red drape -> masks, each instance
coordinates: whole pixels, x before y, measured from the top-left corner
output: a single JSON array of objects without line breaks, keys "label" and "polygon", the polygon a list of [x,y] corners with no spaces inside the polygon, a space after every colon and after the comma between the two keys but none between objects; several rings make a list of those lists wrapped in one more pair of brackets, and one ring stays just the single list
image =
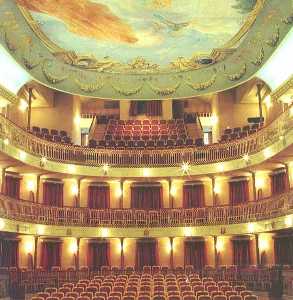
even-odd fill
[{"label": "red drape", "polygon": [[142,271],[144,266],[152,266],[157,265],[158,259],[158,250],[157,241],[154,239],[138,239],[136,243],[136,262],[135,267],[136,265],[136,270],[141,271]]},{"label": "red drape", "polygon": [[232,241],[233,243],[233,264],[241,267],[248,266],[251,264],[250,247],[250,240],[246,239],[242,239],[236,240],[236,239]]},{"label": "red drape", "polygon": [[94,271],[100,270],[102,266],[109,266],[110,264],[110,248],[109,243],[106,239],[105,241],[90,242],[88,245],[88,265],[91,270],[96,270]]},{"label": "red drape", "polygon": [[92,209],[106,209],[110,207],[109,202],[110,204],[110,191],[109,186],[103,185],[93,185],[88,187],[88,207]]},{"label": "red drape", "polygon": [[233,181],[229,182],[230,200],[230,204],[233,205],[237,205],[248,202],[249,198],[249,194],[248,181],[246,180],[236,180],[238,181]]},{"label": "red drape", "polygon": [[145,112],[147,116],[161,116],[162,114],[162,101],[158,100],[154,100],[150,101],[147,101],[146,104],[146,112]]},{"label": "red drape", "polygon": [[54,182],[44,182],[43,187],[43,202],[45,205],[62,207],[63,205],[63,185],[62,183]]},{"label": "red drape", "polygon": [[195,269],[199,270],[203,268],[205,265],[206,256],[205,249],[205,243],[204,241],[194,240],[186,240],[184,243],[184,264],[187,265],[192,265]]},{"label": "red drape", "polygon": [[144,185],[146,186],[140,185],[133,185],[131,188],[131,208],[136,209],[147,209],[145,210],[154,209],[158,209],[162,208],[162,201],[163,197],[162,193],[162,186],[158,185]]},{"label": "red drape", "polygon": [[202,184],[188,184],[183,186],[183,207],[186,208],[192,208],[203,207],[204,205],[204,185]]},{"label": "red drape", "polygon": [[18,267],[18,261],[19,245],[19,241],[17,240],[8,239],[4,238],[0,238],[0,267]]},{"label": "red drape", "polygon": [[293,265],[293,236],[287,236],[279,237],[277,236],[274,240],[275,263],[281,265],[286,265],[284,264]]},{"label": "red drape", "polygon": [[20,195],[20,178],[15,176],[10,176],[6,175],[5,178],[5,193],[6,195],[16,199],[19,199]]},{"label": "red drape", "polygon": [[42,243],[41,256],[41,265],[45,270],[49,270],[50,271],[53,266],[61,266],[61,243],[57,241],[43,241]]},{"label": "red drape", "polygon": [[277,172],[272,174],[271,177],[271,190],[273,195],[279,194],[285,192],[288,188],[288,182],[287,173],[283,171],[284,172],[280,171],[282,172]]}]

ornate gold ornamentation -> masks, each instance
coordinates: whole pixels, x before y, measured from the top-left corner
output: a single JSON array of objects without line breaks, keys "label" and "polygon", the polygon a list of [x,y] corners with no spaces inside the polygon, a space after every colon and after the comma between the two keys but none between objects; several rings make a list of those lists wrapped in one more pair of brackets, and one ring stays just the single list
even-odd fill
[{"label": "ornate gold ornamentation", "polygon": [[53,62],[52,60],[46,59],[43,62],[42,66],[42,70],[45,77],[46,77],[47,81],[53,84],[59,83],[67,79],[68,77],[67,73],[66,75],[58,75],[58,71],[56,74],[56,70],[50,70],[51,67],[52,69]]},{"label": "ornate gold ornamentation", "polygon": [[260,66],[262,64],[264,57],[264,50],[262,46],[259,53],[259,54],[256,58],[255,60],[251,61],[252,64],[256,66]]},{"label": "ornate gold ornamentation", "polygon": [[4,39],[7,47],[10,51],[15,52],[18,48],[18,46],[16,40],[11,37],[9,32],[6,31],[4,34]]},{"label": "ornate gold ornamentation", "polygon": [[161,96],[168,96],[174,94],[180,86],[181,84],[181,82],[178,82],[174,87],[170,87],[162,88],[156,87],[152,84],[149,81],[149,85],[152,91],[158,95]]},{"label": "ornate gold ornamentation", "polygon": [[85,92],[90,93],[97,91],[104,87],[104,83],[103,83],[101,78],[97,78],[95,82],[84,82],[78,78],[75,78],[75,82],[80,89]]},{"label": "ornate gold ornamentation", "polygon": [[195,90],[200,91],[204,90],[210,87],[215,83],[217,75],[215,74],[207,81],[198,83],[194,83],[190,82],[190,78],[189,81],[186,81],[186,84],[190,87]]},{"label": "ornate gold ornamentation", "polygon": [[276,30],[272,36],[271,38],[266,41],[266,44],[273,48],[276,47],[279,41],[280,37],[280,30],[278,25],[276,28]]},{"label": "ornate gold ornamentation", "polygon": [[291,12],[291,14],[287,17],[282,19],[282,22],[287,25],[291,25],[293,22],[293,12]]},{"label": "ornate gold ornamentation", "polygon": [[23,56],[22,57],[24,65],[30,70],[35,68],[36,67],[41,63],[41,57],[39,53],[37,52],[33,52],[32,47],[33,46],[29,46],[27,50],[23,52]]},{"label": "ornate gold ornamentation", "polygon": [[245,74],[247,69],[247,67],[245,63],[240,70],[239,72],[232,74],[227,74],[228,79],[231,81],[236,81],[240,80]]},{"label": "ornate gold ornamentation", "polygon": [[111,85],[114,90],[118,93],[124,96],[129,96],[137,94],[142,90],[144,84],[142,83],[141,85],[136,88],[132,89],[126,89],[119,87],[118,86],[113,84]]},{"label": "ornate gold ornamentation", "polygon": [[19,102],[19,98],[4,87],[1,84],[0,87],[0,96],[2,97],[12,104],[17,104]]}]

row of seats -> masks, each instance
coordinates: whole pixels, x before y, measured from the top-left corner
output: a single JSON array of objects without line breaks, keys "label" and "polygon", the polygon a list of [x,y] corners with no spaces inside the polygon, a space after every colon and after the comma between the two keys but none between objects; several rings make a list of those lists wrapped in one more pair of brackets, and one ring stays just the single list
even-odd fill
[{"label": "row of seats", "polygon": [[257,131],[263,127],[263,123],[256,123],[251,125],[247,125],[243,127],[227,128],[224,130],[224,134],[221,137],[220,143],[221,142],[226,142],[241,138],[243,138],[247,137],[247,136],[257,132]]},{"label": "row of seats", "polygon": [[59,131],[56,129],[41,128],[37,126],[33,126],[32,129],[32,133],[38,137],[41,138],[48,140],[46,141],[51,141],[59,143],[70,144],[72,144],[71,139],[68,135],[66,131],[62,130]]},{"label": "row of seats", "polygon": [[257,300],[257,297],[252,295],[252,292],[246,290],[245,285],[237,285],[233,286],[227,281],[220,281],[216,282],[213,278],[209,277],[200,278],[198,274],[193,273],[188,275],[184,274],[176,275],[173,273],[169,273],[165,276],[159,273],[154,275],[147,273],[142,274],[122,275],[96,276],[91,280],[86,279],[80,280],[76,283],[65,283],[59,289],[47,287],[44,292],[38,294],[31,300],[126,300],[183,300]]},{"label": "row of seats", "polygon": [[107,140],[109,141],[102,140],[97,142],[96,140],[89,140],[88,146],[91,148],[97,148],[102,149],[106,148],[121,149],[136,149],[140,150],[147,149],[153,150],[154,149],[161,149],[181,147],[187,146],[188,147],[195,147],[193,146],[199,147],[204,145],[202,138],[194,140],[190,138],[182,139],[184,138],[174,139],[168,139],[168,137],[163,137],[157,140],[155,138],[150,140],[124,140],[120,139],[116,140]]}]

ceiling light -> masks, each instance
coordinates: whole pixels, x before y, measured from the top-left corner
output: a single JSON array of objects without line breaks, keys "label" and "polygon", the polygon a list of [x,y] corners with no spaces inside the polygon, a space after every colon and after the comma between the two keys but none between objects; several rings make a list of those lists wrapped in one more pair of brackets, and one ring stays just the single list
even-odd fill
[{"label": "ceiling light", "polygon": [[218,166],[218,170],[219,172],[223,172],[224,170],[224,165],[223,164],[219,164]]},{"label": "ceiling light", "polygon": [[249,160],[249,156],[250,155],[246,154],[243,156],[243,160],[246,162],[250,161]]},{"label": "ceiling light", "polygon": [[26,158],[26,153],[24,151],[20,150],[19,152],[19,156],[20,160],[25,160]]},{"label": "ceiling light", "polygon": [[68,165],[68,171],[71,173],[75,173],[76,169],[75,165]]},{"label": "ceiling light", "polygon": [[149,177],[150,175],[150,170],[146,168],[144,168],[143,171],[143,176],[145,177]]},{"label": "ceiling light", "polygon": [[4,145],[8,145],[9,143],[9,139],[7,138],[5,138],[3,142],[4,142]]},{"label": "ceiling light", "polygon": [[29,180],[27,183],[27,190],[31,192],[32,191],[34,190],[35,186],[34,181],[33,180]]},{"label": "ceiling light", "polygon": [[38,235],[43,235],[45,230],[44,231],[44,227],[41,225],[38,226],[36,231]]},{"label": "ceiling light", "polygon": [[271,157],[272,155],[272,151],[268,148],[267,148],[263,150],[264,157],[267,159]]},{"label": "ceiling light", "polygon": [[47,162],[47,158],[46,157],[42,157],[41,159],[41,163],[45,164]]},{"label": "ceiling light", "polygon": [[249,233],[253,233],[255,229],[255,224],[254,223],[250,223],[247,225],[248,231]]},{"label": "ceiling light", "polygon": [[190,166],[188,162],[183,162],[181,166],[181,168],[183,172],[184,173],[188,173],[188,172],[190,168]]},{"label": "ceiling light", "polygon": [[110,166],[108,164],[104,164],[102,168],[103,168],[104,175],[105,174],[107,174],[109,170]]}]

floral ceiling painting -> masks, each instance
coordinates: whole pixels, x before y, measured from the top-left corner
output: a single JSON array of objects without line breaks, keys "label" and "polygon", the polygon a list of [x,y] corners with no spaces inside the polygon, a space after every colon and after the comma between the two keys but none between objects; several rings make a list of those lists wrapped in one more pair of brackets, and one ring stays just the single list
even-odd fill
[{"label": "floral ceiling painting", "polygon": [[225,48],[233,38],[238,35],[237,44],[243,36],[239,36],[239,32],[243,31],[247,21],[255,11],[259,0],[122,0],[15,0],[19,7],[31,17],[31,22],[37,25],[43,36],[54,45],[55,52],[71,53],[71,57],[79,57],[78,63],[88,66],[97,66],[105,68],[121,68],[127,66],[133,68],[141,68],[145,67],[156,69],[172,68],[196,65],[199,58],[209,55],[214,49]]}]

